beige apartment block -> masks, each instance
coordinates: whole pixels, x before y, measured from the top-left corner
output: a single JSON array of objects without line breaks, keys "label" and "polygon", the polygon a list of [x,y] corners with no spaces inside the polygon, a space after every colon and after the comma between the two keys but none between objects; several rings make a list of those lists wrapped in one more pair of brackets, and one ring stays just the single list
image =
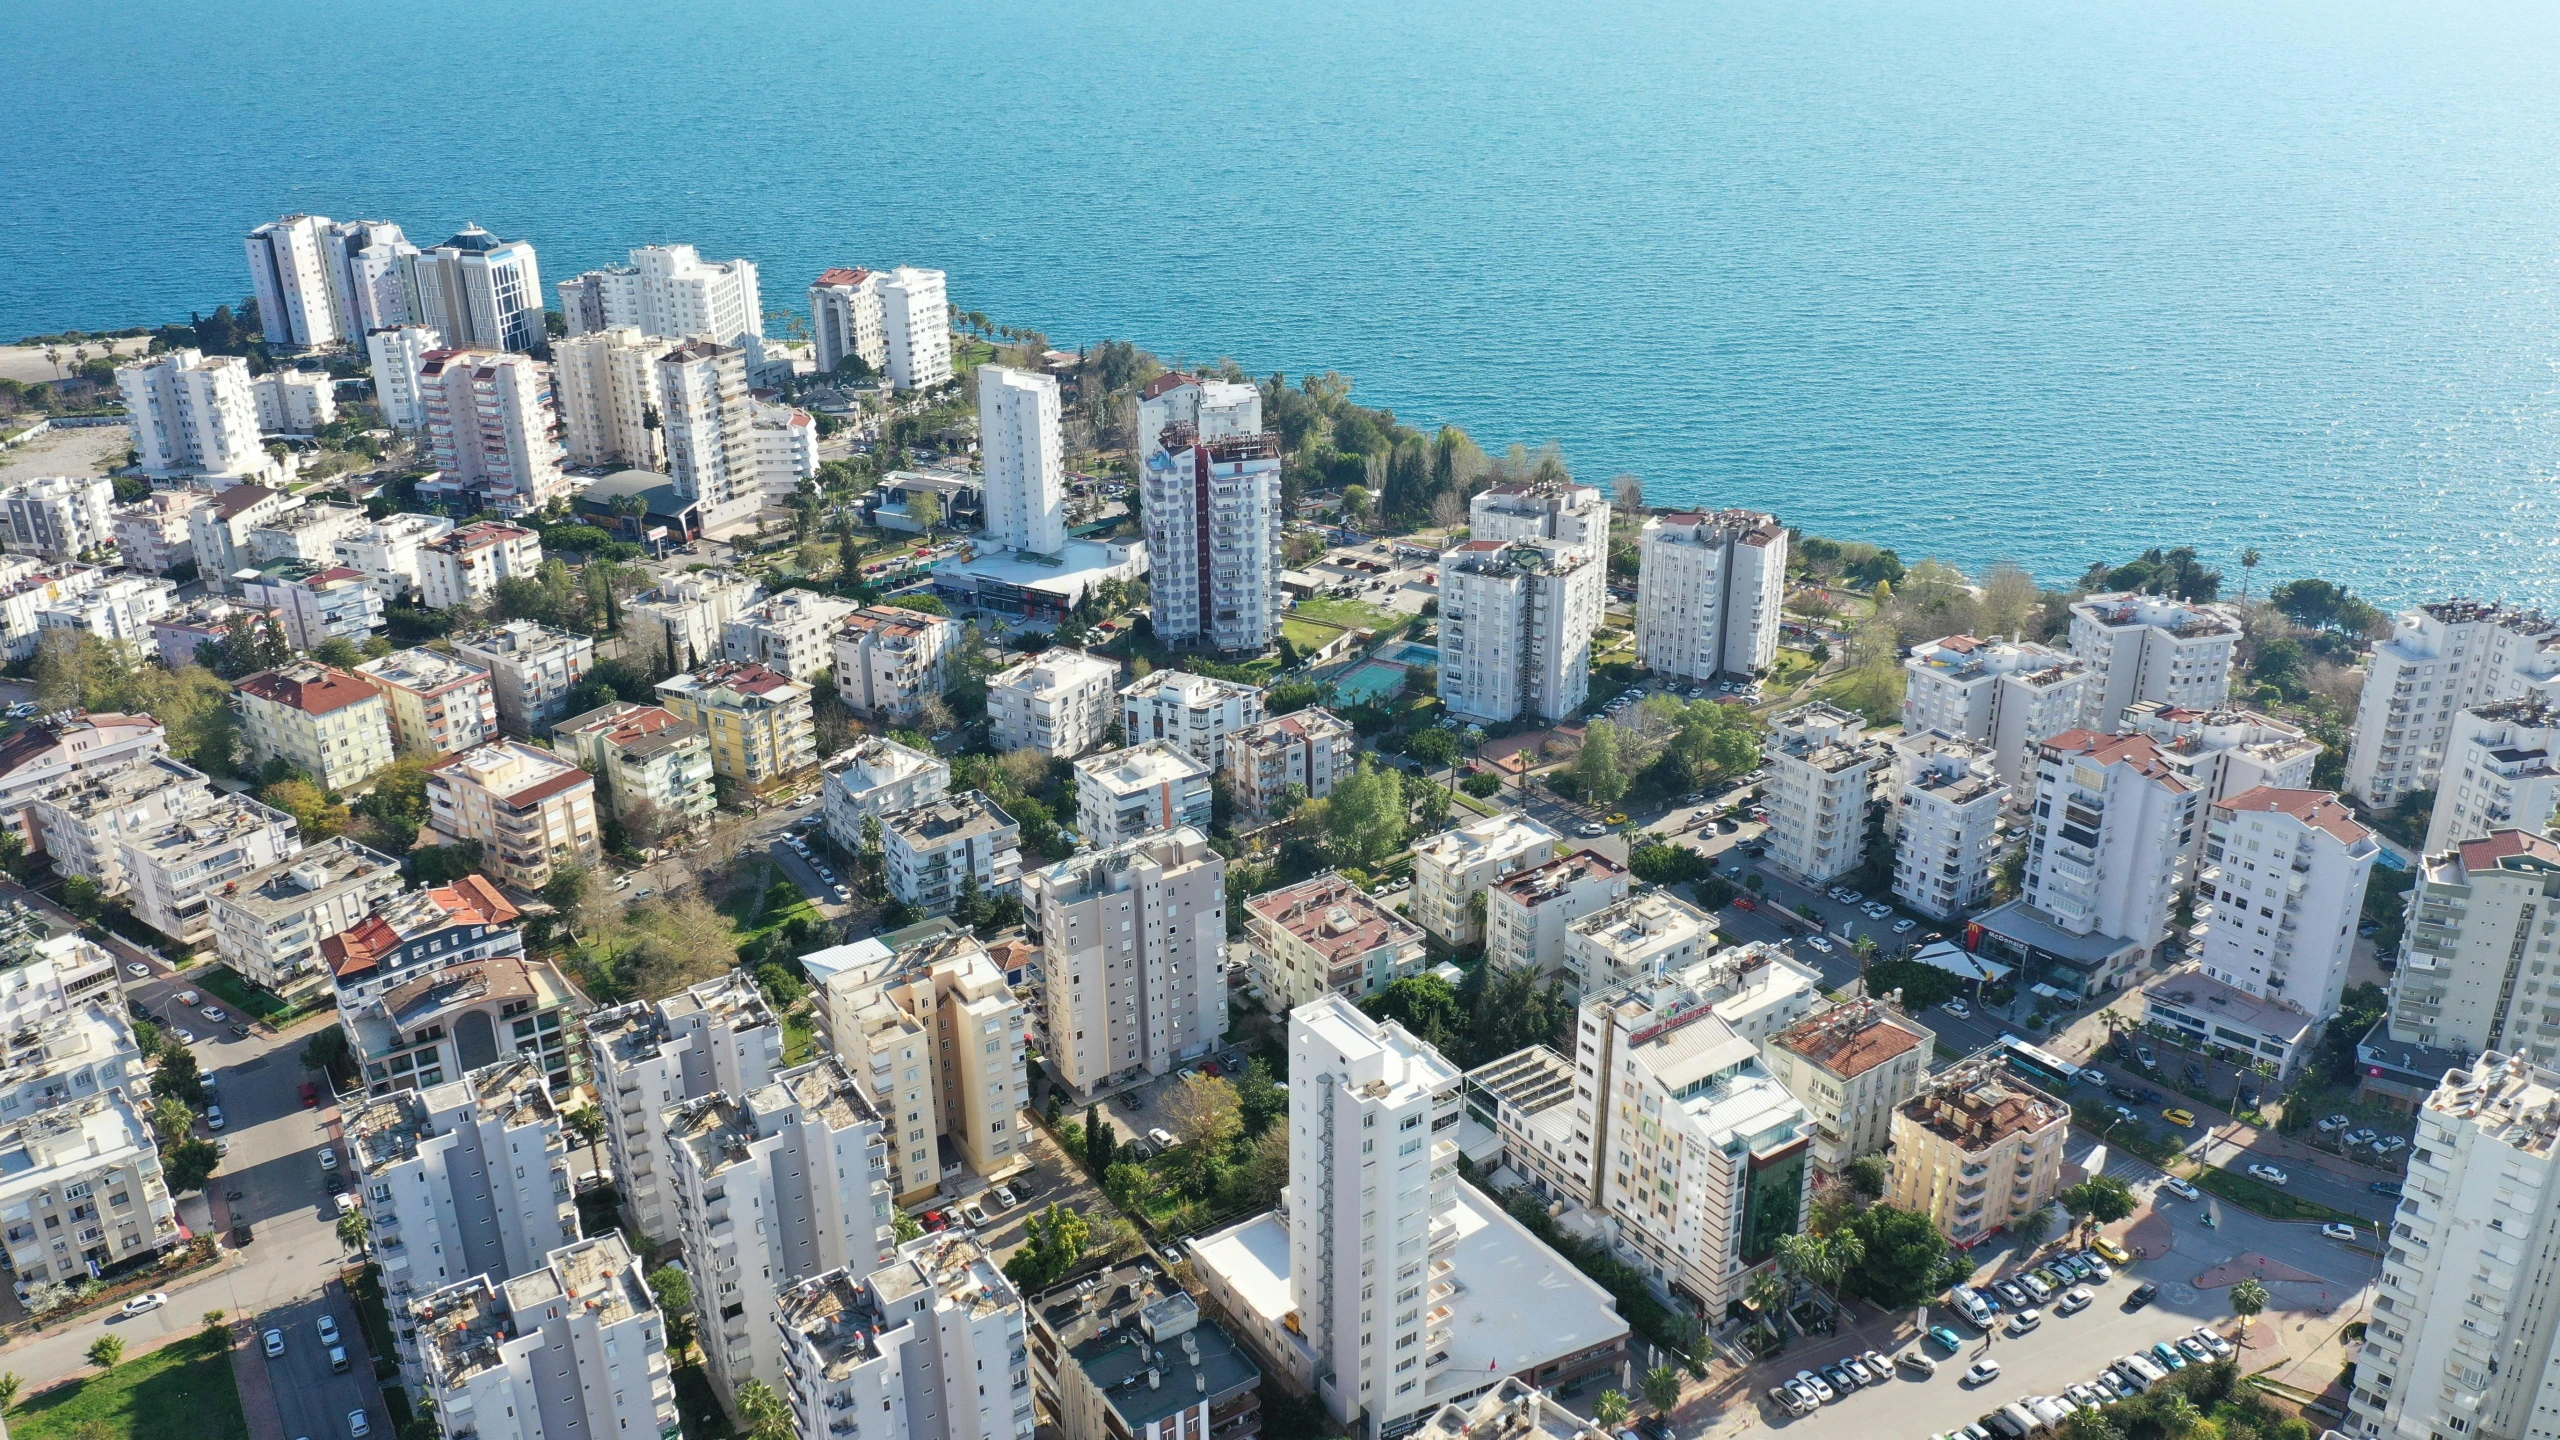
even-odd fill
[{"label": "beige apartment block", "polygon": [[1215,1048],[1226,1032],[1227,998],[1224,970],[1226,864],[1199,829],[1184,827],[1087,852],[1022,877],[1023,900],[1044,944],[1046,1055],[1079,1104],[1116,1083],[1169,1072]]},{"label": "beige apartment block", "polygon": [[626,822],[639,815],[652,815],[660,831],[683,829],[717,808],[709,741],[699,728],[664,708],[618,701],[561,722],[553,730],[555,743],[598,780],[610,812]]},{"label": "beige apartment block", "polygon": [[403,756],[440,758],[473,748],[497,737],[498,723],[494,691],[488,671],[436,651],[420,648],[397,652],[359,665],[357,673],[373,683],[386,698],[394,743]]},{"label": "beige apartment block", "polygon": [[1358,734],[1349,723],[1321,708],[1311,708],[1232,730],[1226,735],[1223,766],[1240,815],[1259,821],[1272,817],[1284,794],[1293,785],[1306,798],[1328,798],[1339,784],[1355,772]]},{"label": "beige apartment block", "polygon": [[915,720],[928,700],[937,699],[948,686],[948,656],[959,647],[964,627],[956,620],[890,604],[865,607],[846,615],[833,637],[834,678],[839,697],[848,708],[898,724]]},{"label": "beige apartment block", "polygon": [[529,892],[548,884],[558,865],[593,866],[602,856],[592,776],[557,755],[517,741],[500,741],[445,760],[428,771],[429,825],[448,841],[473,840],[485,846],[484,865],[499,882]]},{"label": "beige apartment block", "polygon": [[595,645],[591,638],[526,620],[516,620],[454,639],[454,652],[461,660],[489,671],[501,730],[508,734],[528,738],[539,733],[567,713],[570,698],[595,662]]},{"label": "beige apartment block", "polygon": [[1562,839],[1555,831],[1523,814],[1505,811],[1496,815],[1475,817],[1414,846],[1412,914],[1424,929],[1450,946],[1462,948],[1484,940],[1484,912],[1478,900],[1496,882],[1523,869],[1545,864]]},{"label": "beige apartment block", "polygon": [[1420,970],[1426,955],[1424,932],[1374,901],[1361,887],[1335,871],[1253,898],[1245,903],[1253,977],[1267,1007],[1281,1014],[1330,993],[1357,1000]]},{"label": "beige apartment block", "polygon": [[388,704],[379,689],[366,678],[310,661],[301,661],[244,678],[235,689],[242,745],[253,763],[279,758],[304,770],[326,790],[352,790],[395,759]]},{"label": "beige apartment block", "polygon": [[818,764],[811,689],[762,664],[723,662],[659,681],[655,689],[662,706],[701,729],[710,742],[714,774],[759,795],[769,793],[801,778]]},{"label": "beige apartment block", "polygon": [[1820,1173],[1837,1176],[1852,1159],[1883,1150],[1892,1138],[1892,1112],[1918,1092],[1934,1049],[1935,1034],[1880,998],[1866,998],[1826,1011],[1777,1034],[1763,1049],[1769,1070],[1803,1106],[1811,1123],[1813,1162]]},{"label": "beige apartment block", "polygon": [[2072,1122],[2069,1104],[2031,1085],[1996,1057],[1965,1061],[1931,1078],[1917,1095],[1891,1112],[1891,1177],[1886,1202],[1927,1214],[1947,1238],[1964,1247],[2051,1202],[2059,1189],[2063,1146]]}]

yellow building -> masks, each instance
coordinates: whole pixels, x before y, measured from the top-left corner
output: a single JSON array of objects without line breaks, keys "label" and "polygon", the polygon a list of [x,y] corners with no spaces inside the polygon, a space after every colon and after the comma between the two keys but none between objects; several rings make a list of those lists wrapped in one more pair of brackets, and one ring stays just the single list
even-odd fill
[{"label": "yellow building", "polygon": [[234,701],[244,748],[253,764],[279,758],[301,768],[326,789],[348,791],[392,763],[395,757],[389,710],[381,689],[367,679],[311,661],[298,661],[277,669],[249,676],[237,683]]},{"label": "yellow building", "polygon": [[709,739],[714,774],[761,795],[815,769],[818,759],[810,689],[757,662],[715,664],[658,682],[655,691],[665,708],[699,728]]},{"label": "yellow building", "polygon": [[1891,1171],[1886,1202],[1928,1214],[1948,1239],[1965,1248],[2054,1199],[2059,1187],[2063,1147],[2073,1116],[2068,1104],[2027,1083],[1995,1056],[1965,1061],[1929,1079],[1920,1093],[1894,1110],[1891,1119]]}]

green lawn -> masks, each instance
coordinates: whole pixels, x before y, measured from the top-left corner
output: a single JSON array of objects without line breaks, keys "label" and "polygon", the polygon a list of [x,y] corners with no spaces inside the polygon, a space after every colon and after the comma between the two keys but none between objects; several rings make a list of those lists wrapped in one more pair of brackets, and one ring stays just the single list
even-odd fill
[{"label": "green lawn", "polygon": [[187,979],[243,1014],[261,1020],[285,1015],[294,1008],[273,994],[250,985],[225,966],[216,965],[190,973]]},{"label": "green lawn", "polygon": [[1312,652],[1332,642],[1345,631],[1342,627],[1299,618],[1285,613],[1282,620],[1283,635],[1302,653]]},{"label": "green lawn", "polygon": [[2209,1167],[2189,1177],[2201,1189],[2272,1219],[2283,1221],[2338,1221],[2362,1227],[2367,1223],[2361,1217],[2294,1196],[2287,1191],[2242,1173]]},{"label": "green lawn", "polygon": [[786,1040],[785,1065],[797,1065],[809,1059],[815,1048],[814,1024],[805,1012],[794,1011],[786,1014],[783,1021]]},{"label": "green lawn", "polygon": [[1357,599],[1319,598],[1299,602],[1284,613],[1284,625],[1289,615],[1312,620],[1342,628],[1381,630],[1410,623],[1411,617],[1401,612]]},{"label": "green lawn", "polygon": [[110,1372],[56,1386],[20,1401],[7,1418],[12,1440],[123,1440],[127,1437],[185,1436],[190,1440],[248,1440],[249,1432],[227,1350],[210,1347],[202,1337],[190,1336],[149,1354],[128,1360]]}]

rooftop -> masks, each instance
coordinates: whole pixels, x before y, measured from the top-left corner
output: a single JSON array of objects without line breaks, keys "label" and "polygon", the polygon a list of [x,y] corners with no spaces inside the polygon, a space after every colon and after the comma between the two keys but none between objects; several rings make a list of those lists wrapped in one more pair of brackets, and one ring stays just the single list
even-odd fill
[{"label": "rooftop", "polygon": [[1585,881],[1626,881],[1631,874],[1626,866],[1596,850],[1581,849],[1534,867],[1525,869],[1495,882],[1493,887],[1521,905],[1533,908],[1563,893],[1574,884]]},{"label": "rooftop", "polygon": [[1768,742],[1777,752],[1828,773],[1838,773],[1871,761],[1875,756],[1864,740],[1864,718],[1821,700],[1784,711],[1769,721]]},{"label": "rooftop", "polygon": [[459,1008],[482,1009],[543,996],[531,963],[521,954],[505,954],[447,967],[391,987],[380,996],[380,1010],[392,1025],[403,1031],[414,1029],[440,1014]]},{"label": "rooftop", "polygon": [[1413,1434],[1412,1440],[1611,1440],[1607,1433],[1546,1396],[1544,1392],[1516,1377],[1506,1377],[1500,1385],[1471,1401],[1446,1405]]},{"label": "rooftop", "polygon": [[1319,706],[1260,721],[1230,734],[1244,736],[1244,743],[1251,749],[1277,748],[1312,738],[1323,739],[1349,735],[1353,729],[1348,722]]},{"label": "rooftop", "polygon": [[892,814],[883,821],[885,830],[899,837],[912,849],[948,843],[1018,828],[1015,821],[985,793],[973,790],[949,795],[922,806]]},{"label": "rooftop", "polygon": [[1192,759],[1178,744],[1162,740],[1150,740],[1130,747],[1083,757],[1073,762],[1080,785],[1090,784],[1115,797],[1168,785],[1180,785],[1193,780],[1205,781],[1211,774],[1210,768]]},{"label": "rooftop", "polygon": [[1473,817],[1414,846],[1417,859],[1426,858],[1445,866],[1465,866],[1486,858],[1515,855],[1543,844],[1552,845],[1561,840],[1557,832],[1525,814],[1507,810],[1493,815]]},{"label": "rooftop", "polygon": [[1358,885],[1335,871],[1254,898],[1246,902],[1250,914],[1286,931],[1323,953],[1331,963],[1346,963],[1384,946],[1420,946],[1425,942],[1422,930],[1381,906]]},{"label": "rooftop", "polygon": [[1153,698],[1169,692],[1187,706],[1204,708],[1231,699],[1263,695],[1261,687],[1181,670],[1159,669],[1139,679],[1119,691],[1123,698]]},{"label": "rooftop", "polygon": [[2451,1070],[2425,1103],[2430,1113],[2456,1118],[2479,1130],[2484,1137],[2524,1154],[2546,1157],[2553,1153],[2555,1140],[2560,1140],[2560,1074],[2534,1065],[2524,1058],[2492,1051],[2483,1054],[2469,1070]]},{"label": "rooftop", "polygon": [[1042,1295],[1032,1302],[1032,1311],[1070,1353],[1131,1434],[1205,1401],[1213,1406],[1259,1385],[1262,1373],[1216,1323],[1201,1317],[1195,1302],[1152,1262],[1142,1258]]},{"label": "rooftop", "polygon": [[224,903],[260,917],[277,917],[307,909],[317,895],[341,886],[400,875],[400,862],[340,835],[309,846],[296,854],[227,883],[220,893]]},{"label": "rooftop", "polygon": [[2503,829],[2493,832],[2490,836],[2461,843],[2456,850],[2463,872],[2472,873],[2499,870],[2521,873],[2547,874],[2560,869],[2560,844],[2540,834],[2519,829]]},{"label": "rooftop", "polygon": [[430,779],[463,782],[480,788],[512,807],[526,807],[594,783],[587,771],[553,753],[516,740],[501,740],[473,748],[428,767]]},{"label": "rooftop", "polygon": [[534,531],[500,521],[484,521],[451,532],[428,544],[425,548],[457,555],[502,544],[524,541],[538,541],[539,537]]},{"label": "rooftop", "polygon": [[843,616],[840,633],[864,632],[869,634],[905,637],[922,635],[937,627],[957,627],[959,623],[946,617],[887,603],[862,607]]},{"label": "rooftop", "polygon": [[2120,763],[2171,788],[2173,794],[2193,789],[2192,782],[2180,774],[2180,768],[2167,762],[2158,743],[2146,734],[2116,735],[2085,729],[2073,729],[2056,734],[2040,744],[2040,757],[2049,760],[2071,759],[2102,768]]},{"label": "rooftop", "polygon": [[593,641],[587,637],[529,620],[520,619],[453,637],[457,649],[485,654],[515,656],[536,656],[561,648],[575,649],[583,647],[592,651]]},{"label": "rooftop", "polygon": [[554,737],[576,735],[597,738],[627,758],[642,759],[679,748],[702,734],[699,727],[661,707],[618,701],[554,724]]},{"label": "rooftop", "polygon": [[1067,648],[1053,648],[1030,660],[1014,665],[989,680],[989,688],[1019,691],[1032,699],[1051,698],[1098,681],[1107,684],[1116,681],[1121,669],[1116,661]]},{"label": "rooftop", "polygon": [[443,653],[422,648],[413,648],[369,661],[358,667],[358,673],[382,684],[395,686],[412,692],[429,694],[476,680],[485,682],[489,676],[487,671]]},{"label": "rooftop", "polygon": [[2199,965],[2191,963],[2172,970],[2142,987],[2146,1010],[2155,1012],[2165,1008],[2189,1016],[2201,1023],[2226,1025],[2290,1046],[2303,1041],[2321,1021],[2287,1002],[2250,994],[2204,973]]},{"label": "rooftop", "polygon": [[2261,786],[2215,805],[2216,812],[2285,814],[2351,847],[2370,841],[2371,831],[2354,818],[2353,814],[2333,791],[2284,789]]},{"label": "rooftop", "polygon": [[1472,1087],[1527,1115],[1535,1115],[1571,1099],[1575,1072],[1573,1061],[1545,1045],[1534,1045],[1467,1071],[1463,1079]]},{"label": "rooftop", "polygon": [[727,694],[773,704],[786,704],[795,698],[805,700],[811,689],[758,662],[722,662],[656,682],[658,693],[701,695]]},{"label": "rooftop", "polygon": [[359,924],[322,942],[322,956],[342,983],[375,969],[382,955],[418,936],[449,925],[508,925],[520,918],[520,911],[486,878],[473,873],[459,878],[452,885],[414,890],[391,897]]},{"label": "rooftop", "polygon": [[802,589],[793,589],[781,592],[743,610],[733,617],[729,623],[751,625],[783,625],[808,624],[830,626],[859,609],[853,602]]},{"label": "rooftop", "polygon": [[781,1292],[776,1299],[776,1320],[783,1328],[803,1335],[817,1352],[825,1380],[841,1380],[863,1365],[881,1358],[878,1336],[888,1323],[886,1311],[872,1285],[839,1268],[811,1278]]},{"label": "rooftop", "polygon": [[739,969],[694,985],[658,1001],[634,1001],[592,1013],[586,1020],[590,1036],[605,1042],[619,1064],[628,1065],[657,1056],[677,1019],[701,1015],[722,1029],[746,1030],[778,1023],[769,1002],[747,971]]},{"label": "rooftop", "polygon": [[2070,1107],[2015,1074],[2004,1059],[1992,1054],[1962,1061],[1930,1078],[1921,1092],[1898,1108],[1900,1116],[1973,1153],[2013,1136],[2037,1133],[2052,1127],[2069,1125]]},{"label": "rooftop", "polygon": [[1861,999],[1817,1015],[1772,1038],[1771,1045],[1801,1056],[1843,1079],[1853,1079],[1927,1044],[1931,1037],[1900,1012],[1876,999]]},{"label": "rooftop", "polygon": [[239,693],[315,715],[325,714],[369,700],[380,701],[380,693],[367,679],[314,662],[304,661],[245,677],[236,685]]}]

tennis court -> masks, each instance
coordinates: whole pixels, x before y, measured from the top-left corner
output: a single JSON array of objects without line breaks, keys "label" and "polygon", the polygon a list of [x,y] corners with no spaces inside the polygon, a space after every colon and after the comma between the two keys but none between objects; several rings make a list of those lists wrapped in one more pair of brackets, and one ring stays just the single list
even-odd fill
[{"label": "tennis court", "polygon": [[1354,704],[1391,699],[1402,690],[1408,678],[1408,672],[1404,666],[1381,660],[1373,659],[1363,663],[1333,682],[1341,703]]}]

